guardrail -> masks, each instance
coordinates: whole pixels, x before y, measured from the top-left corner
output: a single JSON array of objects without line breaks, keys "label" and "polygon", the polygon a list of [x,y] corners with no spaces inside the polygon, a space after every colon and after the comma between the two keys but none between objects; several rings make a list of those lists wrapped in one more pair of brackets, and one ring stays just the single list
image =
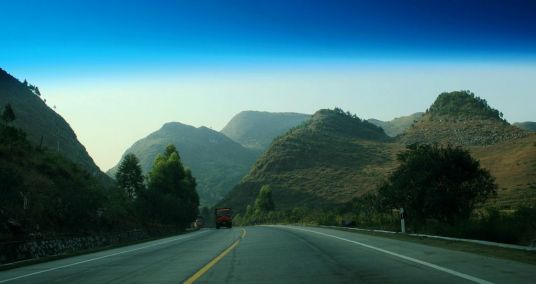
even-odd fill
[{"label": "guardrail", "polygon": [[[519,250],[530,251],[536,251],[536,240],[533,240],[530,246],[526,246],[502,243],[487,241],[471,239],[459,238],[440,236],[430,235],[426,234],[408,233],[404,233],[403,235],[413,236],[418,237],[424,237],[434,239],[440,239],[445,240],[465,242],[497,247]],[[393,234],[402,234],[401,232],[382,230],[368,229],[351,227],[335,226],[330,226],[320,225],[319,227],[343,229],[361,231],[375,232]]]}]

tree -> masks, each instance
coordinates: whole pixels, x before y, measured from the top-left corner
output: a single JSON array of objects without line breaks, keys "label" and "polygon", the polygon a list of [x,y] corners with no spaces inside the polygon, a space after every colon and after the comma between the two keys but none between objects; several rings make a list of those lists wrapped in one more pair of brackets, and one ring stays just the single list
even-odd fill
[{"label": "tree", "polygon": [[174,145],[168,145],[163,155],[159,155],[156,159],[153,167],[149,175],[148,189],[144,195],[145,205],[145,209],[152,219],[161,223],[177,225],[183,227],[194,221],[198,214],[199,198],[196,189],[197,184],[195,179],[189,169],[184,169],[178,152]]},{"label": "tree", "polygon": [[483,202],[489,197],[496,194],[497,186],[494,179],[487,170],[480,167],[480,163],[470,156],[469,152],[459,147],[454,148],[449,145],[443,148],[437,145],[413,145],[408,147],[408,150],[399,154],[398,159],[400,165],[390,177],[387,183],[380,187],[379,194],[388,206],[399,208],[403,207],[407,214],[408,218],[420,222],[430,219],[434,219],[452,224],[460,220],[467,219],[470,215],[476,204]]},{"label": "tree", "polygon": [[272,190],[270,186],[266,185],[262,186],[260,191],[255,202],[255,212],[258,213],[264,213],[275,210],[275,205],[272,198]]},{"label": "tree", "polygon": [[119,166],[116,175],[116,180],[119,187],[121,189],[126,193],[131,200],[135,199],[144,188],[144,180],[141,167],[139,163],[139,160],[134,154],[130,153],[124,157]]},{"label": "tree", "polygon": [[7,104],[4,109],[3,113],[2,114],[2,120],[7,124],[8,124],[15,120],[16,118],[15,114],[10,104]]}]

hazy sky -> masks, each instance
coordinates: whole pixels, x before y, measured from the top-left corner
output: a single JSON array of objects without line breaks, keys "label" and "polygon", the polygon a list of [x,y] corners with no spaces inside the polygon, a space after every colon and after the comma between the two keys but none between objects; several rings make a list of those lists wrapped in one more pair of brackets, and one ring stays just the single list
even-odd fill
[{"label": "hazy sky", "polygon": [[491,106],[500,109],[509,121],[536,120],[533,109],[536,104],[536,22],[534,1],[326,1],[220,1],[8,1],[0,0],[0,66],[15,76],[39,86],[43,95],[71,125],[100,168],[105,171],[116,163],[125,149],[169,121],[178,121],[196,126],[205,125],[219,131],[233,115],[243,110],[288,111],[311,113],[319,109],[339,106],[364,118],[390,119],[426,109],[440,92],[467,89],[486,99]]}]

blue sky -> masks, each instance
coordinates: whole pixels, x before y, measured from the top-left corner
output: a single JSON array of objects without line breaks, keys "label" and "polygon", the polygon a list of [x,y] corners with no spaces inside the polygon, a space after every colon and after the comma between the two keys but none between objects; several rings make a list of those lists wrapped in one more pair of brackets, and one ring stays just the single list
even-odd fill
[{"label": "blue sky", "polygon": [[[455,0],[435,1],[279,1],[196,0],[188,1],[0,1],[0,67],[21,79],[25,78],[39,86],[45,96],[69,122],[98,164],[105,170],[114,164],[129,145],[171,119],[198,126],[206,125],[218,130],[239,110],[295,111],[311,113],[320,108],[338,105],[366,118],[388,119],[422,110],[431,104],[439,92],[468,88],[501,110],[510,121],[536,120],[530,107],[536,103],[536,22],[534,1]],[[138,114],[148,109],[149,113],[142,117]]]}]

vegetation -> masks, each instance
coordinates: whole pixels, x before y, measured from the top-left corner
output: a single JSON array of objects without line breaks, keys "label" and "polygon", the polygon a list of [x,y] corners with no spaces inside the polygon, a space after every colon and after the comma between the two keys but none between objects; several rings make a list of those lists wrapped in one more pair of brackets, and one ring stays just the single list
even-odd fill
[{"label": "vegetation", "polygon": [[[245,148],[220,133],[205,127],[198,128],[178,123],[166,123],[161,129],[138,141],[125,151],[124,157],[128,154],[135,154],[139,159],[143,174],[148,175],[157,156],[164,151],[167,145],[174,145],[180,150],[182,163],[190,168],[196,175],[201,206],[210,206],[220,199],[237,184],[247,172],[257,157],[258,152]],[[118,166],[108,171],[111,176],[115,176]]]},{"label": "vegetation", "polygon": [[447,115],[454,116],[465,116],[489,118],[504,121],[502,112],[492,108],[488,105],[486,100],[474,95],[475,94],[467,90],[468,91],[458,91],[440,94],[436,100],[429,109],[428,112],[435,116]]},{"label": "vegetation", "polygon": [[468,218],[477,204],[483,203],[491,196],[496,195],[497,187],[494,179],[487,170],[481,168],[479,162],[473,159],[468,151],[458,147],[454,148],[449,145],[445,147],[441,147],[437,145],[415,145],[409,146],[407,151],[398,154],[399,167],[391,174],[387,183],[380,188],[378,194],[387,207],[394,208],[404,208],[407,213],[408,218],[420,223],[424,222],[428,219],[434,219],[441,222],[452,224]]},{"label": "vegetation", "polygon": [[219,205],[232,207],[236,212],[245,213],[247,204],[253,203],[263,185],[269,185],[273,191],[274,201],[281,210],[302,207],[328,208],[349,201],[360,193],[378,185],[386,175],[386,169],[394,167],[394,151],[390,148],[399,146],[386,142],[391,139],[378,127],[360,119],[353,115],[339,109],[337,110],[321,110],[314,114],[310,120],[274,140],[271,146],[255,164],[249,173]]},{"label": "vegetation", "polygon": [[[68,234],[94,234],[143,228],[150,231],[166,229],[178,230],[186,228],[197,214],[198,197],[195,189],[196,183],[190,171],[182,168],[178,154],[171,146],[163,157],[158,159],[157,164],[151,174],[149,190],[140,182],[139,169],[135,156],[131,156],[123,161],[124,166],[118,175],[123,177],[117,187],[106,188],[84,169],[55,152],[35,146],[26,139],[26,134],[21,130],[7,124],[5,120],[0,123],[0,217],[0,240],[13,240],[34,237],[49,237]],[[11,109],[11,113],[15,114],[16,110]]]},{"label": "vegetation", "polygon": [[128,154],[123,157],[123,159],[118,168],[116,175],[116,180],[118,187],[124,191],[131,200],[134,200],[140,193],[144,188],[144,179],[139,161],[137,157],[133,154]]},{"label": "vegetation", "polygon": [[141,192],[138,202],[140,213],[144,214],[143,218],[152,223],[168,225],[173,225],[184,228],[194,221],[198,214],[199,198],[196,189],[196,181],[189,169],[184,169],[178,152],[174,145],[168,145],[163,155],[159,155],[155,160],[153,168],[149,174],[148,189]]},{"label": "vegetation", "polygon": [[9,125],[14,127],[19,128],[25,132],[28,140],[35,145],[52,150],[80,166],[92,175],[96,177],[97,181],[105,186],[112,186],[113,180],[101,172],[87,152],[83,145],[77,139],[76,135],[67,122],[59,115],[47,106],[42,99],[38,88],[27,82],[21,82],[0,68],[0,105],[2,109],[9,104],[16,113],[16,119]]}]

